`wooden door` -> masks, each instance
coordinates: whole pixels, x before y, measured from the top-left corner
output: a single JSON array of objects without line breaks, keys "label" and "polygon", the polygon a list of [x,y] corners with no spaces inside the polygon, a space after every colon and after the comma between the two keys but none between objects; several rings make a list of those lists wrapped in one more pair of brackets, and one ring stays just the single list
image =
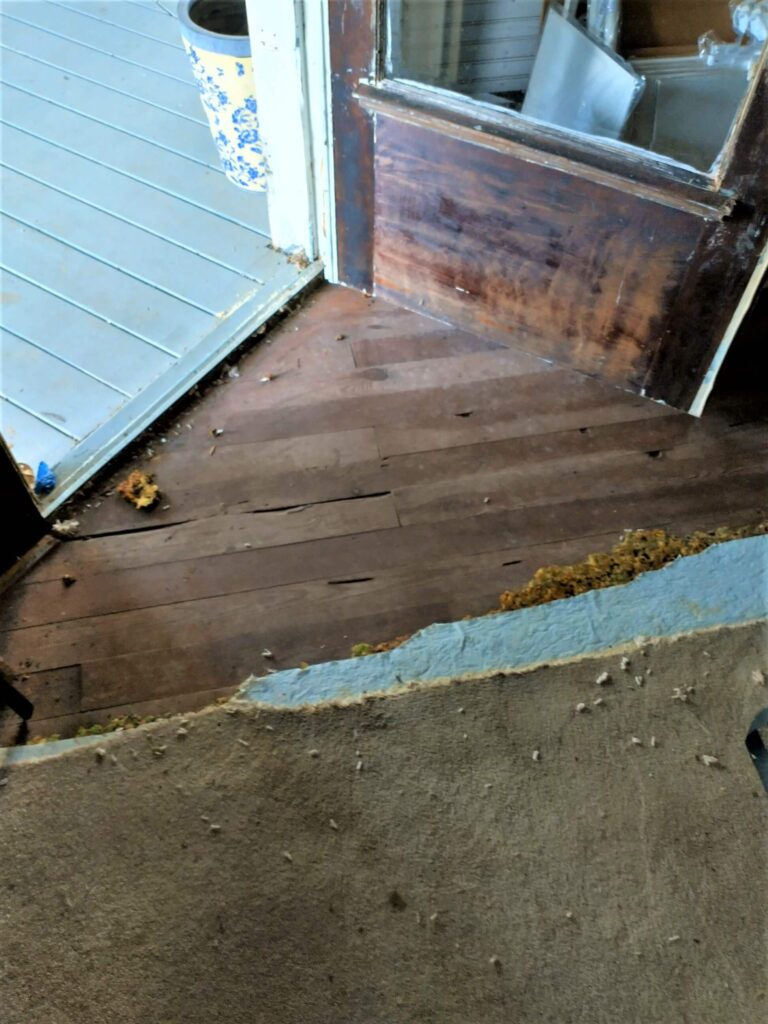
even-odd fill
[{"label": "wooden door", "polygon": [[385,32],[378,0],[332,0],[329,6],[339,278],[344,282],[480,334],[498,337],[527,350],[645,396],[699,415],[731,337],[759,286],[768,251],[768,181],[763,156],[768,139],[768,74],[764,52],[714,173],[706,173],[615,144],[570,133],[443,91],[385,77],[381,56]]}]

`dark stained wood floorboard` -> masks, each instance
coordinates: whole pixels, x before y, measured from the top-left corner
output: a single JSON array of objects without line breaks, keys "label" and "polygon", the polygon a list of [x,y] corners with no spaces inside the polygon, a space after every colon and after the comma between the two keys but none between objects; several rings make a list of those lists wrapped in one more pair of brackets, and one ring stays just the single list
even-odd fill
[{"label": "dark stained wood floorboard", "polygon": [[[228,693],[250,673],[345,656],[354,642],[387,639],[437,621],[495,608],[501,590],[522,585],[539,566],[574,561],[610,546],[623,529],[661,526],[679,531],[756,522],[765,515],[765,403],[733,389],[717,391],[706,417],[698,421],[530,356],[348,290],[324,288],[253,349],[230,375],[187,409],[74,509],[82,525],[78,539],[63,542],[0,599],[3,657],[25,677],[21,683],[37,707],[30,734],[72,733],[77,726],[123,714],[189,711]],[[164,492],[161,507],[143,515],[114,495],[114,486],[132,467],[152,471]],[[8,740],[16,725],[0,716],[0,740]]]}]

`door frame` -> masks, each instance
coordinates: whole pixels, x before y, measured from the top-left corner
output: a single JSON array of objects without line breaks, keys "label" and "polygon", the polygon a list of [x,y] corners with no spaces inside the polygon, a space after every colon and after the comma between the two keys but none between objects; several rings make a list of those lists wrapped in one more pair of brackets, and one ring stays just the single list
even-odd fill
[{"label": "door frame", "polygon": [[[711,173],[703,173],[609,140],[589,139],[581,134],[510,115],[509,111],[437,87],[384,77],[382,40],[384,0],[334,0],[330,5],[330,54],[335,145],[334,149],[339,281],[370,293],[376,291],[374,264],[377,189],[376,124],[416,125],[438,137],[461,139],[470,146],[506,153],[506,157],[558,170],[648,202],[692,215],[701,223],[701,234],[691,250],[688,270],[680,276],[678,293],[670,306],[642,379],[631,387],[640,394],[700,415],[717,371],[749,305],[748,296],[759,280],[761,255],[768,244],[768,183],[760,173],[761,153],[768,144],[768,49],[764,52],[722,153]],[[451,316],[453,322],[472,331],[472,318],[464,320]],[[402,292],[389,296],[403,303]]]},{"label": "door frame", "polygon": [[246,0],[259,119],[269,168],[267,194],[272,244],[287,252],[301,252],[311,261],[318,258],[323,262],[327,280],[337,281],[336,241],[330,63],[329,6],[335,6],[335,0]]}]

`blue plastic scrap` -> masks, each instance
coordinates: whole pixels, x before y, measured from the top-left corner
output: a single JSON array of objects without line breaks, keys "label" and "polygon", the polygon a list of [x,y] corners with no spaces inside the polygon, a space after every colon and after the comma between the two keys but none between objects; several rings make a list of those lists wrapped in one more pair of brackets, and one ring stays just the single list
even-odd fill
[{"label": "blue plastic scrap", "polygon": [[37,470],[34,488],[36,494],[41,495],[45,495],[51,492],[56,486],[56,476],[53,470],[44,461],[40,461]]}]

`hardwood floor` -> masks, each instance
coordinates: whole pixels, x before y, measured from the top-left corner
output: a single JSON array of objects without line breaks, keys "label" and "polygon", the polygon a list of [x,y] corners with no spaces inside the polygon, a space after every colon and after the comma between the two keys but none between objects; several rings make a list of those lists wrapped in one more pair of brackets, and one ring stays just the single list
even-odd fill
[{"label": "hardwood floor", "polygon": [[[502,590],[522,585],[541,565],[569,562],[611,545],[623,529],[662,526],[678,531],[752,523],[765,515],[765,401],[724,379],[703,419],[696,420],[525,354],[347,290],[323,287],[241,361],[234,376],[213,387],[81,504],[79,537],[62,543],[0,599],[3,658],[25,677],[19,686],[37,705],[30,735],[70,734],[81,724],[106,721],[117,715],[191,710],[231,692],[249,673],[345,656],[355,642],[384,640],[439,620],[488,611]],[[139,513],[111,491],[132,467],[154,473],[164,499],[153,512]],[[0,718],[0,739],[8,741],[17,724]]]}]

